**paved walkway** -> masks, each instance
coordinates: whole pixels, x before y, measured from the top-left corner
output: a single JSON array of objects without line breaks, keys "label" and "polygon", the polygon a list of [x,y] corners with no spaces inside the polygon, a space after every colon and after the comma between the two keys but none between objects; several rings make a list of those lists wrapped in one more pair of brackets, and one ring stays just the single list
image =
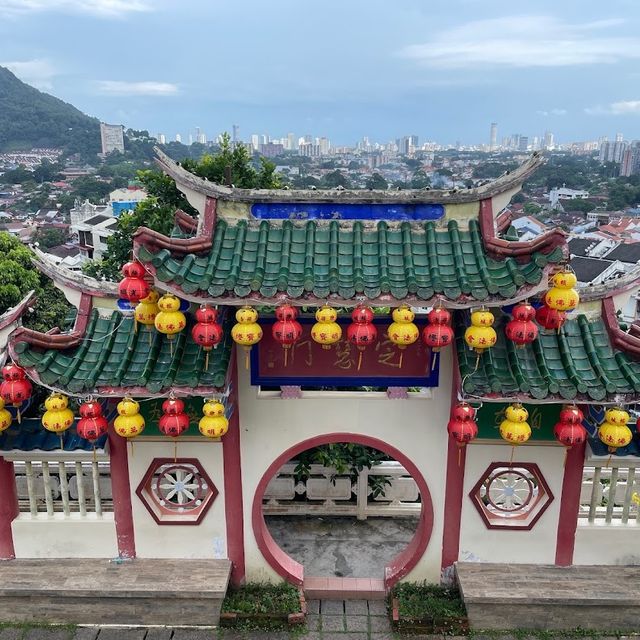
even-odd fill
[{"label": "paved walkway", "polygon": [[269,530],[277,544],[288,554],[303,565],[307,576],[371,578],[384,578],[384,566],[405,548],[415,533],[418,523],[418,517],[394,518],[372,517],[360,522],[354,517],[308,516],[266,516],[265,519]]},{"label": "paved walkway", "polygon": [[[59,627],[0,627],[0,640],[397,640],[403,638],[407,640],[517,640],[540,640],[541,635],[522,636],[493,632],[489,635],[473,634],[469,637],[459,636],[425,635],[402,636],[392,632],[384,601],[347,601],[313,600],[308,602],[309,609],[307,630],[290,632],[262,631],[240,631],[229,629],[192,629],[150,628],[82,627],[75,629]],[[593,635],[589,634],[578,640],[638,640],[638,636]],[[545,636],[546,640],[551,640],[556,637],[560,640],[567,640],[568,636],[562,631],[556,636]]]},{"label": "paved walkway", "polygon": [[[392,633],[384,601],[350,601],[310,600],[308,604],[307,633],[297,630],[292,632],[258,631],[238,631],[231,629],[219,629],[203,630],[162,628],[136,629],[109,627],[81,627],[75,630],[62,628],[40,628],[10,627],[0,628],[0,640],[219,640],[390,640],[395,637]],[[118,616],[114,610],[114,619]]]}]

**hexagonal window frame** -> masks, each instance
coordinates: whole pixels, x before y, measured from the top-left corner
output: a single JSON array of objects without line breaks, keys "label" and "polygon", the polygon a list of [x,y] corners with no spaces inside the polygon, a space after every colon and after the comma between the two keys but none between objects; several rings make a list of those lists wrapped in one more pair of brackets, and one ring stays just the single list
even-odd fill
[{"label": "hexagonal window frame", "polygon": [[[153,458],[136,491],[138,497],[158,525],[199,525],[205,517],[219,493],[217,488],[197,458]],[[168,483],[163,486],[159,483],[162,476]],[[186,503],[180,502],[181,496],[187,499]],[[192,478],[188,477],[191,472]],[[162,474],[157,473],[162,470]]]},{"label": "hexagonal window frame", "polygon": [[[468,494],[483,521],[488,529],[509,530],[531,530],[553,501],[554,496],[539,467],[534,463],[492,462]],[[519,504],[510,509],[508,497],[517,496]],[[497,486],[495,497],[491,497],[487,487],[495,482]],[[521,496],[515,493],[519,491]]]}]

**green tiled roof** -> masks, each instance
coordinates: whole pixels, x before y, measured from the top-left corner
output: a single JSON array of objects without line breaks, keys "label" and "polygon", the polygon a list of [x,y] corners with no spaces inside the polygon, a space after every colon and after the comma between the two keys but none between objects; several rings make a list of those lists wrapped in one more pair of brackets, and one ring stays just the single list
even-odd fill
[{"label": "green tiled roof", "polygon": [[284,293],[291,299],[314,297],[321,300],[331,295],[348,300],[360,295],[372,299],[388,294],[399,300],[411,297],[426,301],[439,294],[453,301],[463,299],[472,301],[505,300],[517,295],[521,287],[539,285],[546,264],[562,260],[562,250],[557,248],[549,254],[533,253],[529,262],[521,265],[513,259],[495,260],[486,255],[477,220],[471,220],[468,229],[460,229],[455,220],[450,220],[446,229],[438,229],[434,222],[393,224],[381,221],[372,225],[358,221],[240,221],[233,223],[220,219],[216,223],[212,247],[207,255],[190,254],[177,259],[167,248],[153,252],[143,245],[138,248],[138,258],[155,266],[157,279],[192,297],[219,298],[260,296],[267,299]]},{"label": "green tiled roof", "polygon": [[588,402],[601,401],[616,401],[640,394],[640,364],[611,346],[603,320],[588,321],[583,315],[567,321],[560,332],[540,332],[538,339],[529,345],[518,347],[505,338],[503,329],[508,317],[502,317],[497,327],[498,343],[481,356],[476,370],[477,355],[464,344],[465,314],[459,313],[456,319],[456,342],[464,393],[489,399],[511,398],[560,399]]},{"label": "green tiled roof", "polygon": [[139,324],[135,332],[133,319],[115,311],[110,318],[100,318],[94,309],[88,324],[86,334],[78,347],[64,350],[38,349],[25,342],[16,342],[15,347],[18,364],[31,370],[35,377],[48,386],[74,394],[99,394],[109,389],[136,389],[133,395],[144,396],[146,392],[155,393],[164,392],[171,388],[186,387],[190,392],[200,387],[219,388],[224,386],[233,343],[229,335],[230,317],[225,326],[225,337],[218,347],[210,352],[207,368],[205,353],[191,338],[190,327],[170,340],[153,328]]}]

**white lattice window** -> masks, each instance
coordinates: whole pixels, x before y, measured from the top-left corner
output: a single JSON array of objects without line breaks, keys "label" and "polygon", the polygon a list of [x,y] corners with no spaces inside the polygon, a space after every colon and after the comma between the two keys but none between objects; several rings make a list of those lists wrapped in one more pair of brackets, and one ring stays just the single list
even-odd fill
[{"label": "white lattice window", "polygon": [[526,463],[512,464],[496,462],[491,464],[482,475],[470,493],[470,497],[483,520],[488,528],[515,529],[531,529],[553,500],[553,496],[537,465]]}]

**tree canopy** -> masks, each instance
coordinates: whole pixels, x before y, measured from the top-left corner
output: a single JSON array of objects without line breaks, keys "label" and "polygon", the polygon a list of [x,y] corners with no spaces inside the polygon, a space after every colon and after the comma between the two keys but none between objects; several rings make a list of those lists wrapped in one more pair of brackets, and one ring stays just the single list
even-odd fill
[{"label": "tree canopy", "polygon": [[[139,227],[144,226],[169,236],[173,228],[175,212],[178,208],[196,217],[197,213],[177,188],[173,179],[156,170],[138,171],[138,178],[150,196],[138,204],[134,211],[119,216],[116,232],[107,239],[107,249],[102,260],[89,263],[84,267],[84,272],[95,278],[116,281],[121,277],[120,268],[131,256],[133,235]],[[236,187],[249,188],[280,188],[279,178],[275,172],[275,165],[262,157],[258,169],[253,164],[252,159],[243,145],[232,147],[229,136],[224,134],[219,152],[214,155],[205,155],[198,161],[188,159],[183,162],[183,166],[189,171],[212,182],[225,183],[229,176]]]},{"label": "tree canopy", "polygon": [[44,331],[61,324],[70,307],[62,295],[54,287],[50,280],[36,270],[32,263],[32,252],[15,237],[5,232],[0,232],[0,273],[2,273],[2,281],[0,285],[0,315],[19,303],[29,291],[34,290],[38,299],[33,313],[26,318],[25,325],[31,328]]}]

